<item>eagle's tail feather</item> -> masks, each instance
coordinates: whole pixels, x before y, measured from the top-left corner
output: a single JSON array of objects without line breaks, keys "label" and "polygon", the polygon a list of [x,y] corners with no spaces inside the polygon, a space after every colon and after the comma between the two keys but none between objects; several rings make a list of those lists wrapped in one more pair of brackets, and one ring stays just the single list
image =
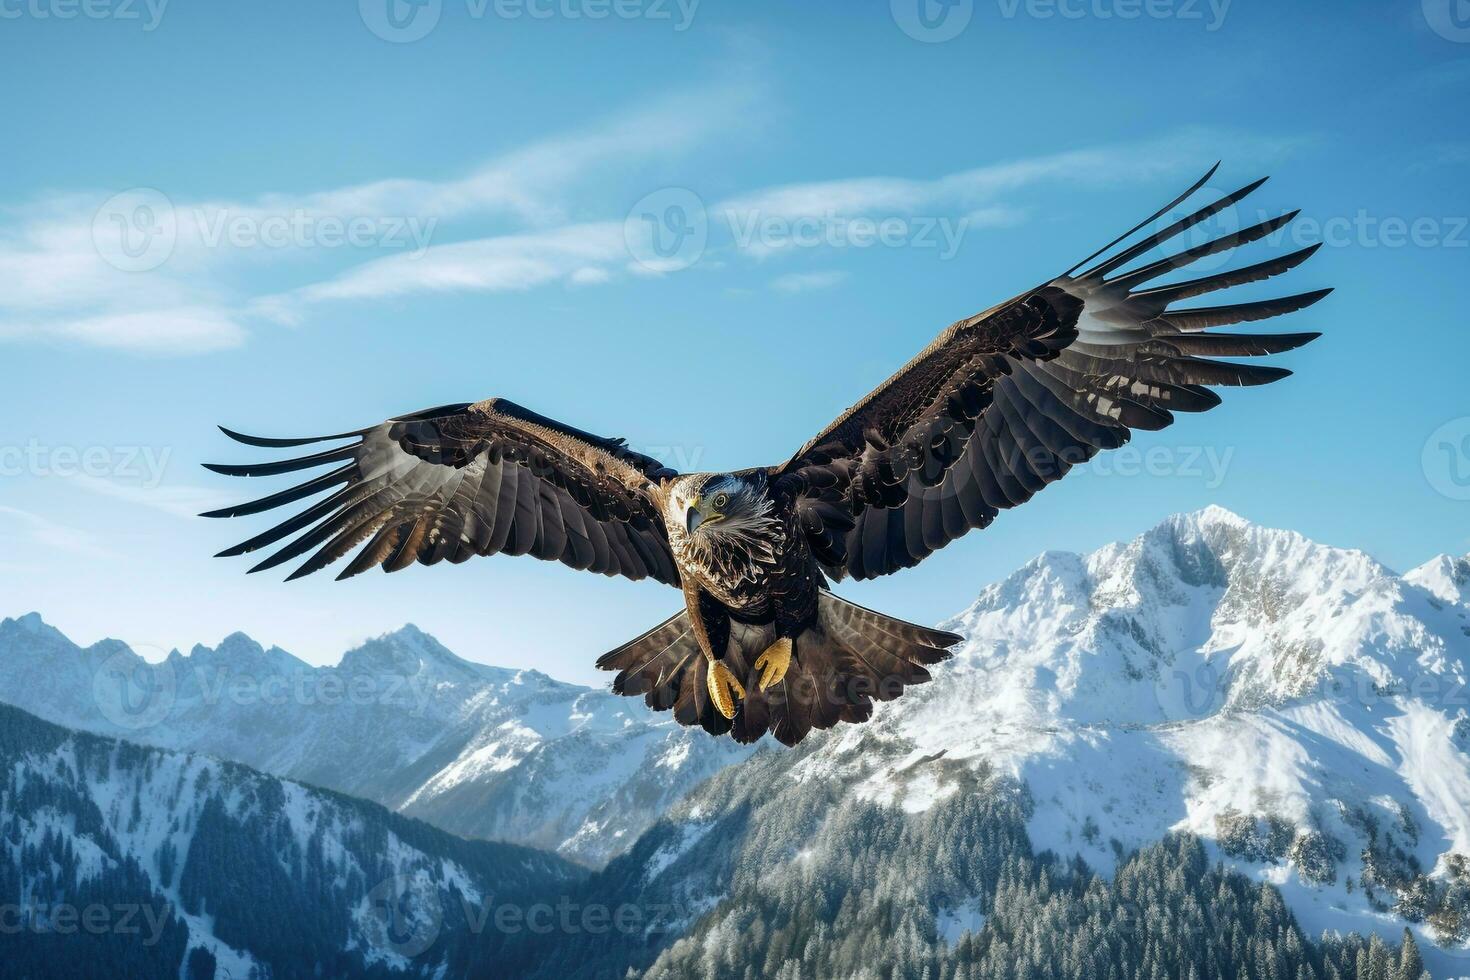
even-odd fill
[{"label": "eagle's tail feather", "polygon": [[679,698],[685,674],[691,665],[702,667],[704,660],[692,630],[687,611],[682,611],[647,632],[602,656],[597,662],[598,668],[619,671],[612,684],[613,693],[629,696],[644,695],[646,704],[655,711],[670,710]]},{"label": "eagle's tail feather", "polygon": [[864,722],[871,716],[874,702],[896,699],[907,685],[924,683],[930,676],[925,667],[949,658],[949,648],[962,641],[958,635],[894,619],[824,592],[819,597],[816,624],[795,638],[794,654],[784,678],[762,691],[755,662],[776,639],[772,625],[732,622],[724,662],[745,687],[746,697],[738,702],[734,719],[725,719],[708,696],[705,674],[707,666],[684,611],[598,659],[599,668],[619,671],[612,684],[613,692],[629,696],[642,694],[650,709],[672,710],[682,725],[698,725],[715,735],[728,732],[739,742],[754,742],[769,730],[782,744],[795,745],[813,729],[828,729],[841,722]]}]

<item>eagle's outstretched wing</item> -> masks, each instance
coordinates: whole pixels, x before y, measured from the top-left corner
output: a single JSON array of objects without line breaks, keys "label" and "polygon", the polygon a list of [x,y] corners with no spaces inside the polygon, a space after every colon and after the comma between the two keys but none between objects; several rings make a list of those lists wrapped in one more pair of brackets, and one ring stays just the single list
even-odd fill
[{"label": "eagle's outstretched wing", "polygon": [[339,577],[350,577],[376,565],[393,572],[414,562],[463,561],[474,555],[526,554],[609,575],[678,583],[661,516],[648,491],[658,480],[676,474],[649,457],[628,450],[622,440],[604,438],[555,422],[501,398],[426,410],[354,432],[304,439],[265,439],[222,430],[240,443],[276,449],[349,439],[345,444],[281,462],[237,465],[206,464],[212,471],[233,476],[269,476],[331,465],[331,469],[317,478],[248,503],[211,512],[208,517],[249,516],[329,491],[329,495],[276,526],[220,554],[224,558],[269,547],[300,531],[299,535],[250,570],[264,570],[311,552],[310,557],[289,576],[293,579],[321,569],[366,542]]},{"label": "eagle's outstretched wing", "polygon": [[1269,278],[1296,267],[1316,250],[1316,245],[1232,271],[1152,288],[1139,287],[1198,260],[1262,239],[1288,224],[1298,212],[1290,212],[1125,272],[1123,266],[1238,202],[1265,181],[1252,183],[1139,240],[1083,272],[1076,270],[1115,248],[1192,196],[1214,175],[1214,168],[1184,194],[1064,275],[1028,293],[952,325],[905,367],[819,434],[776,472],[799,495],[803,527],[829,574],[871,578],[912,566],[972,528],[985,528],[1002,509],[1015,507],[1101,450],[1121,446],[1135,429],[1158,430],[1172,423],[1174,412],[1204,412],[1221,401],[1207,386],[1267,384],[1291,373],[1281,368],[1210,359],[1259,356],[1287,351],[1317,338],[1317,333],[1251,335],[1204,332],[1210,328],[1264,319],[1308,307],[1331,291],[1321,290],[1271,300],[1210,307],[1178,308],[1174,303],[1228,287]]}]

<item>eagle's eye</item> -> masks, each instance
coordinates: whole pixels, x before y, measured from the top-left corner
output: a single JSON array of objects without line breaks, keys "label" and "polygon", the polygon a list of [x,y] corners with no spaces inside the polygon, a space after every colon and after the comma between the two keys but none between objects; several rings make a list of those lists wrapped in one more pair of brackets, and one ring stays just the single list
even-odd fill
[{"label": "eagle's eye", "polygon": [[717,510],[722,510],[729,504],[729,495],[723,491],[714,496],[712,500],[712,506]]}]

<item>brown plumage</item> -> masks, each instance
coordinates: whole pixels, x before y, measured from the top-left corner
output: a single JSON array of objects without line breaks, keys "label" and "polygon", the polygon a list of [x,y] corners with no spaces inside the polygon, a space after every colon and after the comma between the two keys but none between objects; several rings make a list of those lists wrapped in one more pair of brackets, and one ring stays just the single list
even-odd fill
[{"label": "brown plumage", "polygon": [[1058,278],[950,326],[923,351],[781,465],[723,474],[678,474],[616,440],[591,435],[500,399],[444,406],[335,436],[278,441],[225,433],[249,445],[278,449],[341,441],[334,448],[274,463],[209,467],[230,476],[268,476],[325,466],[332,469],[304,484],[206,516],[245,516],[326,493],[298,515],[220,554],[230,556],[276,547],[252,572],[306,556],[291,578],[315,571],[357,550],[339,577],[499,553],[530,555],[609,575],[655,579],[683,590],[685,610],[597,661],[617,674],[612,687],[688,724],[750,742],[768,731],[792,745],[813,729],[867,720],[875,704],[923,681],[961,637],[883,616],[831,595],[828,581],[872,578],[906,568],[1036,493],[1100,451],[1123,445],[1134,429],[1161,430],[1180,412],[1203,412],[1220,403],[1211,387],[1261,385],[1288,375],[1284,369],[1216,358],[1251,358],[1288,351],[1315,339],[1316,333],[1252,334],[1207,331],[1298,311],[1322,299],[1328,289],[1232,305],[1179,307],[1178,302],[1289,272],[1315,252],[1315,246],[1201,278],[1149,285],[1199,259],[1258,241],[1289,223],[1295,211],[1124,271],[1124,267],[1234,204],[1261,184],[1259,180],[1127,245],[1123,244],[1201,189],[1214,169],[1184,194]]}]

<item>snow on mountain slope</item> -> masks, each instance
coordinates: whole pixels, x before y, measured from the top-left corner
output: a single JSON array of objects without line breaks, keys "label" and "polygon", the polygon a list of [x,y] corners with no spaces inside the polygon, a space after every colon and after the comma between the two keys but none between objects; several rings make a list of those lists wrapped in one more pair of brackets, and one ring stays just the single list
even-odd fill
[{"label": "snow on mountain slope", "polygon": [[[801,753],[764,753],[741,764],[751,778],[813,788],[800,805],[822,810],[847,797],[885,804],[900,821],[970,789],[981,770],[1025,783],[1035,804],[1026,826],[1035,847],[1080,854],[1094,867],[1111,871],[1121,854],[1180,829],[1198,833],[1227,863],[1279,886],[1310,934],[1328,928],[1397,935],[1407,918],[1444,960],[1470,935],[1470,613],[1467,560],[1440,558],[1402,577],[1359,552],[1332,548],[1213,509],[1171,519],[1135,539],[1086,555],[1047,553],[983,592],[972,606],[946,625],[969,639],[930,682],[879,708],[872,723],[821,734]],[[36,618],[0,622],[0,697],[122,729],[128,737],[190,745],[373,797],[457,832],[534,843],[595,863],[622,852],[665,812],[669,840],[696,841],[722,805],[689,790],[748,751],[654,719],[639,705],[543,676],[468,664],[411,628],[366,644],[333,668],[312,668],[239,637],[170,661],[150,688],[103,668],[110,657],[126,668],[132,653],[114,642],[78,652]],[[675,851],[633,876],[651,882],[686,864]],[[304,686],[281,699],[274,693],[282,678]],[[238,692],[219,678],[261,683]],[[693,908],[719,897],[689,894]]]},{"label": "snow on mountain slope", "polygon": [[1405,580],[1426,590],[1443,602],[1459,605],[1470,605],[1470,555],[1458,559],[1444,554],[1405,574]]},{"label": "snow on mountain slope", "polygon": [[243,634],[233,634],[213,649],[197,645],[187,656],[173,651],[160,663],[149,663],[115,640],[82,650],[33,614],[0,624],[0,699],[60,724],[163,747],[198,751],[382,803],[458,834],[535,845],[592,864],[600,864],[630,844],[664,808],[714,771],[749,754],[750,749],[680,728],[666,716],[657,719],[639,702],[552,679],[534,670],[508,670],[464,661],[412,625],[349,651],[335,667],[312,667],[279,649],[265,649]]},{"label": "snow on mountain slope", "polygon": [[[145,962],[94,964],[105,953],[87,949],[87,936],[78,932],[43,969],[47,975],[180,975],[183,962],[199,948],[229,976],[298,976],[305,962],[330,975],[360,974],[371,965],[423,976],[441,974],[469,919],[467,909],[557,895],[583,876],[581,869],[554,856],[511,845],[465,841],[374,805],[268,776],[236,764],[69,731],[8,706],[0,706],[0,900],[27,917],[29,933],[70,935],[59,916],[64,909],[130,915],[129,929],[87,930],[100,944],[115,935],[125,938],[115,949]],[[96,968],[77,971],[86,958]]]},{"label": "snow on mountain slope", "polygon": [[[1036,804],[1027,828],[1035,848],[1081,854],[1092,866],[1110,872],[1121,854],[1183,829],[1208,839],[1227,863],[1279,885],[1310,935],[1327,928],[1398,935],[1406,918],[1426,937],[1456,948],[1470,930],[1470,609],[1447,590],[1464,584],[1455,562],[1401,577],[1360,552],[1325,547],[1292,532],[1261,528],[1217,507],[1175,518],[1130,541],[1086,555],[1047,553],[983,592],[972,606],[944,626],[968,637],[955,659],[935,670],[935,680],[879,708],[871,724],[828,732],[814,752],[796,754],[783,779],[814,787],[812,800],[852,796],[889,805],[895,814],[919,814],[967,788],[967,774],[992,771],[1025,782]],[[696,824],[711,819],[707,800],[681,805],[671,818]]]}]

